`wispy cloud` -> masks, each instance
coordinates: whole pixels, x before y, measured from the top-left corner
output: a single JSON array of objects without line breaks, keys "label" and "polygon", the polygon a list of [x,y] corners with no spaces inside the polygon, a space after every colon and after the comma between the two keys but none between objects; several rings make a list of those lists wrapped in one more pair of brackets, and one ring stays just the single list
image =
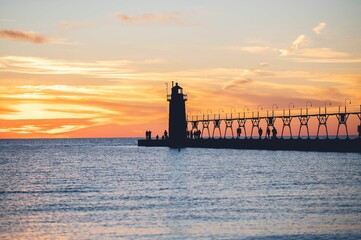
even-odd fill
[{"label": "wispy cloud", "polygon": [[20,41],[29,42],[39,44],[50,43],[51,41],[52,40],[48,37],[44,35],[39,34],[34,32],[31,32],[16,30],[2,29],[4,30],[0,30],[0,38],[5,39]]},{"label": "wispy cloud", "polygon": [[14,22],[14,20],[10,19],[0,19],[0,22]]},{"label": "wispy cloud", "polygon": [[178,12],[160,13],[145,13],[138,15],[128,15],[124,13],[120,12],[119,11],[116,15],[119,20],[120,21],[127,24],[139,24],[160,23],[166,23],[179,24],[183,22],[182,15],[182,14]]},{"label": "wispy cloud", "polygon": [[295,62],[312,63],[361,63],[361,58],[291,58],[290,60]]},{"label": "wispy cloud", "polygon": [[62,22],[57,25],[57,28],[63,30],[71,30],[86,29],[95,27],[100,24],[98,23],[86,23],[70,22],[64,21],[66,22]]},{"label": "wispy cloud", "polygon": [[3,71],[7,71],[20,73],[35,74],[84,74],[88,72],[95,72],[110,69],[103,66],[96,66],[93,64],[78,63],[70,62],[62,60],[32,57],[7,56],[0,58],[0,62],[4,66]]},{"label": "wispy cloud", "polygon": [[304,44],[306,40],[306,36],[304,35],[299,35],[293,42],[291,46],[289,48],[285,49],[280,49],[281,55],[279,56],[286,56],[298,49],[300,48],[300,46]]},{"label": "wispy cloud", "polygon": [[[297,62],[331,63],[357,63],[361,60],[358,58],[351,58],[351,54],[346,52],[335,51],[335,50],[328,48],[300,48],[308,40],[305,35],[299,35],[296,40],[294,40],[292,44],[289,48],[285,49],[279,49],[281,57],[290,56],[290,55],[294,57],[289,59],[292,61]],[[318,26],[314,27],[313,30],[316,34],[320,34],[322,30],[326,28],[326,23],[323,22],[318,24]]]},{"label": "wispy cloud", "polygon": [[53,59],[34,57],[12,56],[0,57],[0,72],[11,72],[31,74],[67,74],[84,75],[96,77],[121,77],[126,78],[136,71],[136,66],[149,66],[163,63],[163,60],[159,59],[145,59],[136,61],[134,60],[117,60],[85,62],[79,61],[69,61],[61,59]]},{"label": "wispy cloud", "polygon": [[75,44],[62,39],[58,39],[52,38],[48,36],[34,32],[30,31],[15,30],[7,29],[0,29],[0,39],[5,39],[18,41],[39,44]]},{"label": "wispy cloud", "polygon": [[272,48],[268,46],[232,46],[228,47],[223,47],[222,49],[228,50],[241,51],[250,53],[254,54],[258,54],[263,53],[270,51],[276,51],[279,49]]},{"label": "wispy cloud", "polygon": [[310,62],[317,63],[356,63],[360,62],[360,58],[351,58],[351,54],[344,52],[336,51],[329,48],[304,48],[306,49],[301,49],[290,51],[287,52],[287,55],[280,55],[283,56],[291,56],[293,57],[287,59],[296,62],[302,62],[307,63],[305,62],[312,63]]},{"label": "wispy cloud", "polygon": [[15,135],[19,134],[23,135],[28,134],[34,134],[40,137],[46,137],[47,134],[62,133],[76,130],[96,125],[89,119],[65,118],[59,118],[57,119],[34,119],[10,120],[0,120],[2,127],[0,130],[1,133],[8,133],[10,136],[15,134]]},{"label": "wispy cloud", "polygon": [[260,67],[267,67],[271,64],[268,63],[260,63]]},{"label": "wispy cloud", "polygon": [[335,51],[329,48],[307,48],[305,49],[300,49],[295,52],[292,53],[293,55],[309,57],[331,58],[336,58],[349,57],[350,55],[350,54],[345,52],[341,52]]},{"label": "wispy cloud", "polygon": [[[125,24],[134,24],[132,25],[141,24],[189,24],[184,19],[185,14],[178,12],[149,13],[145,13],[136,15],[131,15],[121,12],[115,13],[116,20],[117,20]],[[96,21],[90,22],[80,22],[64,21],[56,25],[57,28],[63,30],[74,30],[94,28],[103,25],[111,24],[114,20],[114,14],[111,19],[101,19]],[[196,13],[189,13],[187,14],[194,17]],[[198,17],[199,13],[195,16]]]},{"label": "wispy cloud", "polygon": [[226,83],[223,87],[224,90],[234,88],[240,87],[253,81],[251,80],[253,79],[246,78],[248,79],[243,79],[233,80]]},{"label": "wispy cloud", "polygon": [[304,43],[306,39],[305,35],[301,35],[297,37],[297,38],[292,44],[291,48],[297,50],[295,49],[299,49],[300,46]]},{"label": "wispy cloud", "polygon": [[319,23],[315,28],[314,26],[313,31],[317,34],[321,34],[321,31],[326,28],[326,23],[322,22],[323,23]]}]

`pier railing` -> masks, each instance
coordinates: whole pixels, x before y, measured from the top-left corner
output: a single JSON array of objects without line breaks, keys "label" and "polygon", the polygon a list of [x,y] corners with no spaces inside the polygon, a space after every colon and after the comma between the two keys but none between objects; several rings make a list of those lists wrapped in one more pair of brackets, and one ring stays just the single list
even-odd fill
[{"label": "pier railing", "polygon": [[203,114],[191,115],[187,115],[187,122],[196,121],[202,121],[225,120],[249,119],[260,118],[265,118],[274,117],[279,118],[286,117],[313,116],[324,115],[353,114],[361,114],[361,105],[349,105],[347,106],[328,107],[302,108],[294,108],[278,110],[279,109],[273,110],[249,111],[245,111],[229,113]]}]

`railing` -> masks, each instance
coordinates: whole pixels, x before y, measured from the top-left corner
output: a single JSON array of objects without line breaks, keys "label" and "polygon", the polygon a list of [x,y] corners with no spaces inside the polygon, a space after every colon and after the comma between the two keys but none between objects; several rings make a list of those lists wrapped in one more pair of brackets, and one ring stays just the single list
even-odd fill
[{"label": "railing", "polygon": [[202,121],[225,120],[250,119],[261,118],[268,118],[273,117],[277,118],[286,117],[316,116],[323,115],[351,114],[361,114],[361,105],[348,105],[346,106],[329,107],[307,108],[302,108],[296,109],[292,108],[290,109],[274,110],[252,111],[238,112],[234,113],[210,114],[193,115],[189,115],[187,121]]},{"label": "railing", "polygon": [[[188,100],[188,98],[187,94],[181,94],[183,95],[183,99],[184,101]],[[170,94],[168,94],[167,97],[167,101],[170,101],[172,99],[172,95]]]}]

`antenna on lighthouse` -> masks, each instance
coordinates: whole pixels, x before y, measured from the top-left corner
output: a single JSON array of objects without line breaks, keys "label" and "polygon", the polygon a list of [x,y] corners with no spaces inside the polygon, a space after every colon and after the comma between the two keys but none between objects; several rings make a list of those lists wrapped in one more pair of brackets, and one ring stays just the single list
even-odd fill
[{"label": "antenna on lighthouse", "polygon": [[166,98],[168,95],[168,84],[169,83],[165,82],[166,88]]}]

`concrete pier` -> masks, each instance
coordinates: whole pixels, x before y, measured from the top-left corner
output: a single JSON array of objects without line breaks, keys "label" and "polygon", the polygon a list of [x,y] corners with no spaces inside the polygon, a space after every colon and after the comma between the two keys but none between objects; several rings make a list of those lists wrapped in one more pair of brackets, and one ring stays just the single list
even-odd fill
[{"label": "concrete pier", "polygon": [[[355,139],[187,139],[184,147],[195,148],[207,148],[240,149],[274,150],[283,150],[306,151],[331,152],[361,152],[361,141],[360,137]],[[155,147],[169,147],[169,141],[165,140],[138,140],[138,146]]]}]

